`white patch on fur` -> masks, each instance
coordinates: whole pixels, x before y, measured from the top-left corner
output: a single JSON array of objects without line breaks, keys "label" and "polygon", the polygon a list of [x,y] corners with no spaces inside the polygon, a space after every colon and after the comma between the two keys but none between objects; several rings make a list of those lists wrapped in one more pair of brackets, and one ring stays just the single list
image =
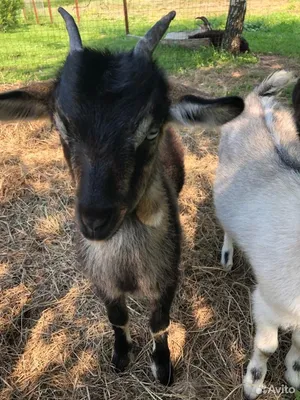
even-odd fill
[{"label": "white patch on fur", "polygon": [[194,121],[193,116],[196,113],[200,113],[199,109],[203,107],[201,105],[185,102],[181,102],[183,103],[174,104],[176,105],[172,106],[170,112],[172,117],[175,121],[185,125],[193,124]]},{"label": "white patch on fur", "polygon": [[164,210],[160,208],[157,212],[152,214],[150,218],[147,219],[146,225],[153,227],[159,227],[163,220],[163,218],[165,214]]},{"label": "white patch on fur", "polygon": [[151,363],[151,370],[153,375],[155,379],[158,379],[157,367],[155,363],[153,363],[155,362]]},{"label": "white patch on fur", "polygon": [[168,332],[169,328],[170,325],[169,324],[166,328],[160,331],[153,333],[151,330],[151,334],[153,339],[157,338],[162,335]]},{"label": "white patch on fur", "polygon": [[122,328],[124,331],[126,338],[127,342],[131,344],[132,343],[132,339],[130,334],[129,323],[127,324],[123,327]]},{"label": "white patch on fur", "polygon": [[156,343],[153,337],[152,342],[152,351],[154,352],[156,349]]},{"label": "white patch on fur", "polygon": [[67,143],[68,141],[67,131],[63,123],[58,114],[59,113],[54,113],[54,120],[57,128],[63,139],[63,141],[64,139]]},{"label": "white patch on fur", "polygon": [[123,326],[115,325],[114,326],[123,330],[125,334],[127,342],[131,344],[132,343],[132,339],[130,334],[129,323],[127,323],[127,324]]},{"label": "white patch on fur", "polygon": [[144,141],[146,137],[149,132],[149,128],[153,120],[151,116],[147,116],[149,117],[144,118],[136,130],[134,136],[134,140],[135,148],[136,148]]}]

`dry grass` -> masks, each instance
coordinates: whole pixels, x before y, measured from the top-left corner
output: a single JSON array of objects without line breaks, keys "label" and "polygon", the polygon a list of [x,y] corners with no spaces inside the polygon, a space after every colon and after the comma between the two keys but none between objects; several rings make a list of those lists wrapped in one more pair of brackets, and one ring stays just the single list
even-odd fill
[{"label": "dry grass", "polygon": [[[151,345],[147,324],[147,302],[130,301],[132,335],[135,343],[134,353],[135,361],[124,374],[118,375],[111,369],[112,333],[106,318],[104,308],[92,292],[89,285],[75,269],[76,263],[72,250],[73,222],[73,191],[60,148],[57,133],[51,130],[49,124],[39,123],[0,124],[0,162],[1,174],[0,199],[1,203],[0,226],[0,399],[126,400],[206,399],[242,399],[241,382],[244,368],[252,345],[253,327],[250,312],[250,294],[253,281],[249,267],[240,254],[236,253],[234,271],[228,275],[219,269],[219,261],[222,233],[215,219],[212,201],[212,186],[217,160],[218,135],[214,132],[182,132],[187,149],[186,154],[187,181],[180,199],[181,218],[185,235],[181,267],[182,279],[173,308],[170,335],[170,344],[173,361],[176,367],[176,383],[170,388],[165,388],[153,382],[149,366]],[[244,88],[245,83],[251,86],[270,70],[284,64],[282,59],[264,58],[260,64],[248,70],[223,70],[222,74],[212,70],[192,74],[188,80],[200,88],[204,82],[211,93],[222,94],[224,86]],[[281,349],[271,359],[267,383],[279,386],[283,383],[283,359],[289,342],[284,334],[281,338]],[[265,397],[269,400],[277,398],[273,393]]]}]

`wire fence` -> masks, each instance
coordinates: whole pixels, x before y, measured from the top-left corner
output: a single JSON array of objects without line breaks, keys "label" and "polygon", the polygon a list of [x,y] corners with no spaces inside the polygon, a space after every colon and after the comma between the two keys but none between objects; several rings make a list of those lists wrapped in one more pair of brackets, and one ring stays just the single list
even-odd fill
[{"label": "wire fence", "polygon": [[[128,49],[134,44],[134,39],[126,37],[126,34],[141,35],[149,28],[152,23],[171,10],[175,9],[177,13],[176,19],[172,24],[172,30],[176,31],[197,28],[195,17],[203,15],[212,19],[216,27],[224,25],[229,5],[229,0],[91,0],[87,1],[75,0],[24,0],[24,6],[21,12],[18,26],[5,32],[0,32],[0,83],[6,83],[25,80],[44,79],[54,74],[67,53],[68,40],[64,24],[56,9],[60,6],[65,7],[76,19],[85,45],[96,47],[110,47],[114,49]],[[289,0],[247,0],[247,15],[274,12],[287,4]],[[185,53],[179,52],[174,52],[174,56],[183,57]]]}]

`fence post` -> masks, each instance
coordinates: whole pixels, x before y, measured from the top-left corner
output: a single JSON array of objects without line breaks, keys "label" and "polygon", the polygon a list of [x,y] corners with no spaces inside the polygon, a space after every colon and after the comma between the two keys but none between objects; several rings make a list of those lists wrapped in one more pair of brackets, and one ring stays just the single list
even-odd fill
[{"label": "fence post", "polygon": [[39,20],[36,6],[35,1],[36,0],[32,0],[32,3],[33,7],[36,20],[37,24],[39,24]]},{"label": "fence post", "polygon": [[75,5],[77,18],[78,24],[80,21],[80,14],[79,9],[78,0],[75,0]]},{"label": "fence post", "polygon": [[129,24],[128,15],[127,0],[123,0],[124,17],[125,23],[125,30],[127,36],[129,33]]},{"label": "fence post", "polygon": [[52,1],[48,0],[48,9],[51,23],[53,23],[53,19],[51,6],[51,2]]}]

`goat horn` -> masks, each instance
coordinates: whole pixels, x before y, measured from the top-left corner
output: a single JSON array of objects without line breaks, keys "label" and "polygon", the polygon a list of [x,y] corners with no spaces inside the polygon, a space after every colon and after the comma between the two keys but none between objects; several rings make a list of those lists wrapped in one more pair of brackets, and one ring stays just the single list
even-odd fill
[{"label": "goat horn", "polygon": [[59,6],[58,10],[65,22],[67,31],[68,31],[70,46],[70,53],[74,52],[75,51],[82,51],[83,49],[82,43],[80,35],[78,28],[74,19],[64,8],[60,7]]},{"label": "goat horn", "polygon": [[212,30],[212,27],[210,23],[206,17],[205,16],[202,16],[194,18],[197,19],[195,20],[199,19],[203,21],[205,25],[208,29],[208,30]]},{"label": "goat horn", "polygon": [[134,55],[142,55],[150,57],[161,39],[167,30],[171,22],[176,16],[176,11],[172,11],[166,15],[162,18],[148,31],[144,37],[139,40],[134,49]]}]

